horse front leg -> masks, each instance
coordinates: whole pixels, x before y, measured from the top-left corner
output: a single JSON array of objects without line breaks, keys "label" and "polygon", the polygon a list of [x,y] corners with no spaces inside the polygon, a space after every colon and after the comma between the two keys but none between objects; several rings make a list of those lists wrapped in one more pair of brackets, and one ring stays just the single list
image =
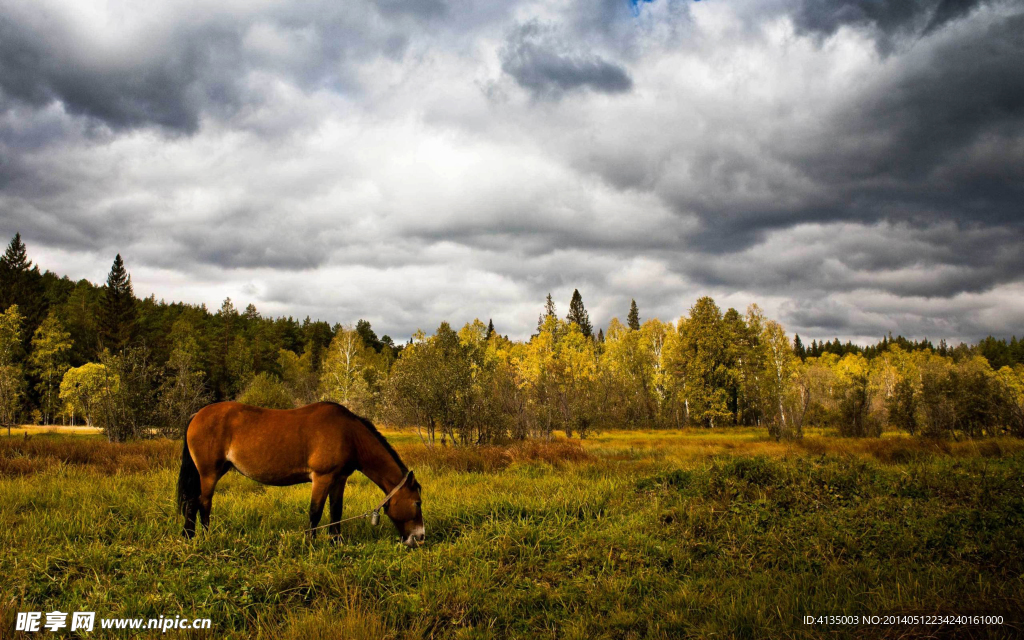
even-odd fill
[{"label": "horse front leg", "polygon": [[329,490],[333,480],[333,476],[321,475],[314,475],[312,479],[312,490],[309,514],[309,530],[308,534],[311,539],[315,538],[317,533],[317,527],[321,519],[323,510],[328,496]]},{"label": "horse front leg", "polygon": [[343,513],[343,500],[344,492],[347,480],[347,476],[341,476],[331,486],[329,491],[330,505],[330,519],[331,525],[328,529],[333,543],[337,545],[340,541],[341,528],[340,523]]}]

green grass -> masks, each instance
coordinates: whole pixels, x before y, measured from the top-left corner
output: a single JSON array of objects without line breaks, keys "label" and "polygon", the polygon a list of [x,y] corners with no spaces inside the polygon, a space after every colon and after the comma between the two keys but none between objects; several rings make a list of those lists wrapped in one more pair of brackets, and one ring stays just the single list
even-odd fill
[{"label": "green grass", "polygon": [[[303,539],[309,485],[272,489],[230,473],[217,489],[211,532],[187,543],[172,501],[179,449],[175,442],[147,443],[123,450],[126,472],[117,470],[120,453],[92,436],[42,436],[0,442],[0,616],[0,636],[11,635],[15,611],[95,610],[98,617],[212,617],[213,632],[188,637],[331,638],[493,638],[866,637],[1013,637],[1024,633],[1024,446],[1013,440],[938,445],[902,438],[862,441],[812,437],[797,445],[768,442],[756,431],[735,432],[619,432],[600,435],[579,447],[564,442],[472,451],[426,451],[410,433],[391,438],[423,484],[428,546],[410,551],[399,545],[389,522],[374,530],[363,520],[346,526],[343,546]],[[890,614],[993,614],[1005,617],[1002,627],[807,627],[803,615],[884,615]],[[346,493],[346,514],[359,513],[379,501],[379,490],[356,474]]]}]

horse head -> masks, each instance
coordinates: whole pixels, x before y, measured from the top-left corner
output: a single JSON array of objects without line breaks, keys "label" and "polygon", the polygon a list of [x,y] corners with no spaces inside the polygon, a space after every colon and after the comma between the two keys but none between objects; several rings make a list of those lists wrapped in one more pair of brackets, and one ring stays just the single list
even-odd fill
[{"label": "horse head", "polygon": [[413,472],[409,471],[404,483],[392,497],[384,504],[383,509],[395,526],[404,544],[409,547],[416,547],[423,543],[425,538],[425,530],[422,515],[421,487],[414,477]]}]

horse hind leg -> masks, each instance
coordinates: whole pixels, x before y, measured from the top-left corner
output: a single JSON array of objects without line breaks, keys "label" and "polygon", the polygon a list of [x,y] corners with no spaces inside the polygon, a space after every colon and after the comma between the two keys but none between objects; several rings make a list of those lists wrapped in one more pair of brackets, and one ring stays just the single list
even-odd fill
[{"label": "horse hind leg", "polygon": [[198,509],[200,518],[203,528],[209,530],[213,495],[217,484],[219,480],[231,467],[230,463],[225,462],[217,466],[214,471],[201,474],[201,491],[198,500]]},{"label": "horse hind leg", "polygon": [[185,521],[182,533],[185,538],[190,539],[196,535],[196,523],[198,508],[198,498],[189,502],[184,508]]}]

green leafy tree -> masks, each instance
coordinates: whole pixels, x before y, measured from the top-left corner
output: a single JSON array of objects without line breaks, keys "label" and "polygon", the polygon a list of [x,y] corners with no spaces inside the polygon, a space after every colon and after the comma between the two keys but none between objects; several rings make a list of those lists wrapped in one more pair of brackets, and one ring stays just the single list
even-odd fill
[{"label": "green leafy tree", "polygon": [[921,377],[920,408],[923,416],[922,435],[932,438],[942,438],[950,436],[953,432],[955,423],[955,407],[952,399],[951,376],[953,364],[951,358],[938,355],[933,355],[920,363]]},{"label": "green leafy tree", "polygon": [[726,365],[727,345],[721,311],[710,297],[701,297],[691,309],[689,318],[679,323],[676,338],[666,345],[666,366],[675,380],[674,385],[689,420],[704,426],[713,427],[727,421],[731,415],[727,402],[728,397],[727,388],[730,373]]},{"label": "green leafy tree", "polygon": [[772,396],[765,394],[768,390],[766,374],[769,370],[767,359],[768,352],[763,340],[767,320],[758,305],[750,304],[744,316],[731,307],[723,316],[723,330],[726,342],[725,366],[728,372],[726,383],[727,403],[736,424],[760,425],[771,419],[770,415],[777,415]]},{"label": "green leafy tree", "polygon": [[88,425],[92,425],[104,394],[108,389],[115,394],[119,391],[119,382],[115,376],[109,376],[105,366],[98,363],[91,362],[78,367],[69,369],[64,375],[60,386],[59,397],[63,404],[63,412],[70,418],[73,425],[77,416],[82,416]]},{"label": "green leafy tree", "polygon": [[915,435],[917,431],[917,394],[911,380],[907,378],[901,378],[895,383],[892,395],[886,399],[886,405],[890,425],[907,432],[911,435]]},{"label": "green leafy tree", "polygon": [[10,305],[0,316],[0,427],[7,426],[9,436],[11,428],[17,421],[24,392],[25,382],[20,360],[22,345],[21,333],[24,321],[17,305]]},{"label": "green leafy tree", "polygon": [[[449,440],[454,444],[468,444],[470,429],[470,410],[473,405],[473,370],[467,347],[462,346],[458,334],[444,321],[432,337],[427,338],[422,332],[417,332],[411,345],[407,346],[393,366],[386,390],[386,412],[393,423],[414,426],[421,429],[421,438],[430,444],[435,442],[439,432],[443,444]],[[422,433],[422,429],[426,429],[426,437]]]},{"label": "green leafy tree", "polygon": [[1000,391],[1003,399],[1004,420],[1011,434],[1020,437],[1024,436],[1024,364],[1017,364],[1012,367],[1004,366],[997,373],[997,384],[1001,387]]},{"label": "green leafy tree", "polygon": [[96,287],[86,280],[81,280],[70,288],[65,299],[54,307],[54,311],[66,330],[71,334],[72,346],[70,357],[72,364],[82,364],[96,358],[99,345],[98,319],[103,293],[102,289]]},{"label": "green leafy tree", "polygon": [[582,334],[589,339],[593,334],[593,328],[589,319],[589,315],[584,306],[581,295],[577,289],[575,289],[571,299],[567,319],[569,323],[578,326]]},{"label": "green leafy tree", "polygon": [[69,359],[72,343],[70,335],[52,312],[36,330],[32,339],[32,349],[29,359],[31,371],[38,380],[36,387],[39,397],[43,423],[50,424],[59,412],[61,404],[59,394],[61,381],[66,371],[70,368]]},{"label": "green leafy tree", "polygon": [[108,275],[104,291],[102,306],[100,308],[100,341],[102,346],[116,352],[124,349],[130,342],[134,334],[137,320],[136,302],[130,276],[125,267],[121,255],[117,254]]},{"label": "green leafy tree", "polygon": [[786,398],[791,380],[796,371],[797,358],[794,354],[783,327],[776,321],[770,320],[764,323],[760,343],[763,347],[765,368],[762,379],[762,394],[768,419],[769,433],[777,439],[796,439],[802,437],[802,423],[786,411]]},{"label": "green leafy tree", "polygon": [[277,376],[268,372],[263,372],[254,376],[238,398],[239,402],[250,405],[273,409],[289,409],[294,408],[294,403],[291,395],[287,388]]},{"label": "green leafy tree", "polygon": [[997,434],[1001,397],[997,396],[998,387],[995,374],[992,370],[987,359],[982,356],[973,356],[958,362],[950,372],[950,384],[951,398],[954,409],[954,429],[970,437],[992,436]]},{"label": "green leafy tree", "polygon": [[255,363],[255,353],[251,342],[241,335],[236,335],[231,342],[228,352],[226,365],[230,392],[237,393],[246,388],[253,377],[257,373]]},{"label": "green leafy tree", "polygon": [[112,442],[121,442],[150,436],[152,427],[158,422],[156,394],[161,373],[160,367],[153,361],[151,351],[143,345],[126,347],[114,355],[105,350],[101,358],[106,377],[99,402],[95,420]]},{"label": "green leafy tree", "polygon": [[199,347],[194,335],[196,330],[187,319],[181,318],[172,326],[171,337],[173,347],[166,365],[162,384],[158,394],[161,431],[169,437],[182,437],[191,415],[210,402],[211,398],[204,380],[205,376],[199,362]]},{"label": "green leafy tree", "polygon": [[319,382],[316,372],[312,369],[311,354],[307,352],[300,355],[288,349],[279,350],[278,364],[284,385],[288,389],[297,405],[306,405],[317,401],[319,397]]}]

